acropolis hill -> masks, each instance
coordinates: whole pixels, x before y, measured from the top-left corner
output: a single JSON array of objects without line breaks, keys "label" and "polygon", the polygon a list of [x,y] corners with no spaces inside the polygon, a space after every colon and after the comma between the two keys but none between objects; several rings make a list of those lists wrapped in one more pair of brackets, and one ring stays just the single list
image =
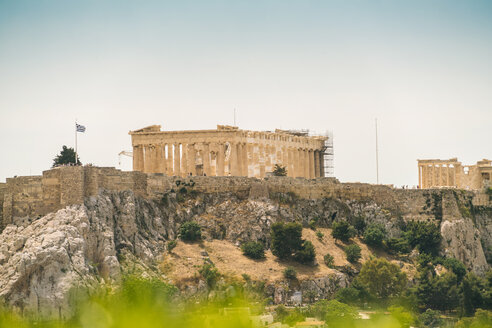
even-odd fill
[{"label": "acropolis hill", "polygon": [[[23,309],[46,312],[54,316],[70,312],[69,295],[74,285],[115,280],[138,267],[151,276],[166,277],[178,286],[183,294],[194,294],[205,284],[196,281],[198,267],[209,259],[225,274],[232,276],[244,274],[265,282],[265,297],[271,297],[275,304],[286,303],[297,288],[304,293],[314,293],[319,299],[331,298],[338,289],[347,285],[354,274],[342,248],[331,236],[331,229],[336,222],[362,220],[365,225],[382,224],[389,238],[401,238],[409,221],[429,221],[439,227],[442,238],[439,247],[439,255],[459,259],[470,270],[482,276],[489,268],[492,257],[492,198],[485,190],[461,190],[456,187],[428,189],[400,189],[389,186],[358,183],[341,183],[334,178],[324,177],[323,164],[326,137],[312,137],[284,132],[253,132],[224,127],[209,131],[161,132],[157,126],[131,132],[134,149],[134,170],[124,172],[111,167],[81,166],[60,166],[43,172],[41,176],[28,176],[9,178],[0,187],[0,294],[7,304]],[[299,287],[286,285],[282,273],[289,263],[275,260],[270,249],[272,224],[297,221],[303,227],[302,235],[316,247],[316,263],[323,263],[325,253],[333,254],[336,267],[297,265]],[[193,220],[200,226],[203,239],[200,244],[179,242],[172,255],[167,248],[168,242],[178,240],[180,226]],[[245,258],[238,245],[248,241],[262,242],[268,252],[264,263]],[[375,254],[359,237],[353,239],[362,249],[362,263]],[[274,164],[286,165],[289,176],[279,177],[270,175]],[[406,254],[397,260],[399,265],[410,273],[415,266]],[[309,227],[313,225],[325,236],[321,241]]]},{"label": "acropolis hill", "polygon": [[[355,183],[339,183],[335,178],[315,178],[267,177],[263,179],[243,177],[216,177],[204,176],[170,177],[161,173],[123,172],[115,169],[90,166],[66,166],[44,171],[42,176],[8,178],[6,184],[0,184],[2,231],[0,235],[0,295],[6,303],[24,309],[45,310],[55,316],[70,310],[68,293],[73,286],[97,279],[117,279],[122,273],[137,265],[152,274],[161,276],[163,272],[153,271],[156,263],[162,263],[163,253],[171,269],[165,274],[182,288],[184,293],[190,293],[197,288],[190,286],[198,266],[203,262],[200,246],[180,242],[176,250],[181,256],[172,257],[165,250],[166,243],[177,238],[180,226],[185,222],[194,221],[200,225],[207,253],[221,271],[232,275],[249,274],[253,279],[266,280],[265,295],[278,303],[285,303],[295,291],[282,285],[282,272],[288,264],[271,259],[264,263],[243,258],[237,245],[247,241],[260,241],[268,248],[271,242],[270,227],[275,222],[299,222],[304,228],[303,233],[316,247],[316,263],[323,263],[323,256],[329,251],[334,255],[337,268],[331,269],[323,265],[312,267],[298,266],[301,292],[313,292],[320,298],[330,298],[339,288],[347,285],[350,273],[343,271],[347,262],[340,247],[331,239],[330,228],[334,222],[347,221],[362,218],[366,224],[377,223],[384,225],[390,237],[400,237],[404,221],[430,221],[439,225],[442,237],[440,253],[457,258],[476,273],[483,274],[490,268],[486,259],[492,255],[492,205],[489,195],[482,192],[451,189],[397,189],[386,186]],[[325,233],[325,241],[321,242],[307,226],[316,221],[317,229]],[[363,248],[362,263],[371,257],[371,251],[357,239],[357,243]],[[400,262],[406,269],[412,270],[409,263]]]}]

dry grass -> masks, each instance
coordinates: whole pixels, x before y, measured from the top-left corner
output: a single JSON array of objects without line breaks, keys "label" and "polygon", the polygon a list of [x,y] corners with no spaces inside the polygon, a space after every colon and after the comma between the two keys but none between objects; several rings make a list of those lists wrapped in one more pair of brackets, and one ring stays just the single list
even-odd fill
[{"label": "dry grass", "polygon": [[[279,261],[269,250],[265,252],[266,258],[262,260],[253,260],[244,256],[239,247],[228,241],[222,240],[203,241],[199,243],[185,243],[180,241],[172,253],[166,253],[161,268],[164,273],[175,282],[182,282],[196,280],[198,269],[204,262],[204,257],[200,254],[206,250],[210,259],[215,265],[221,274],[234,278],[241,278],[241,274],[247,274],[254,280],[264,280],[272,282],[283,278],[283,272],[288,265],[296,269],[299,279],[312,278],[318,276],[324,276],[335,271],[324,264],[323,256],[328,253],[335,257],[335,266],[348,265],[343,248],[347,245],[339,241],[335,242],[331,235],[331,229],[323,228],[317,228],[325,235],[320,241],[316,236],[316,232],[310,229],[303,229],[303,238],[311,241],[316,249],[316,258],[319,265],[315,266],[309,266],[290,261]],[[371,250],[357,238],[353,240],[362,248],[362,263],[369,259],[372,254]],[[382,253],[377,255],[387,257]]]}]

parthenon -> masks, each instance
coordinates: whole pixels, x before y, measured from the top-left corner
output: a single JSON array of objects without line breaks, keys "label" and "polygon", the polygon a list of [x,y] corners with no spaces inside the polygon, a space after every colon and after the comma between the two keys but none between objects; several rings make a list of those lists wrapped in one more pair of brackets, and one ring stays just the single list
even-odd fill
[{"label": "parthenon", "polygon": [[293,131],[275,130],[275,132],[242,130],[237,127],[220,125],[214,130],[162,131],[160,125],[154,125],[137,130],[128,132],[132,137],[133,157],[133,170],[148,173],[161,173],[171,176],[203,175],[210,176],[242,176],[262,178],[273,171],[275,164],[286,167],[288,176],[310,178],[324,177],[324,157],[326,136],[309,136],[305,133],[300,133]]},{"label": "parthenon", "polygon": [[419,187],[423,189],[441,187],[453,187],[461,189],[479,189],[490,186],[490,181],[492,174],[492,161],[485,159],[478,161],[476,165],[464,165],[455,158],[446,160],[432,159],[418,160]]}]

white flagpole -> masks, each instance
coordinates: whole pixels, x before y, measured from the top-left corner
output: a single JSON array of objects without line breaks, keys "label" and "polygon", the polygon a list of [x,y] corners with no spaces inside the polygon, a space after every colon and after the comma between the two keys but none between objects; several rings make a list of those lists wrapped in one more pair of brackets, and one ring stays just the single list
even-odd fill
[{"label": "white flagpole", "polygon": [[378,130],[377,132],[378,127],[377,122],[377,117],[375,120],[375,128],[376,134],[375,132],[376,140],[376,172],[377,184],[379,184],[379,167],[378,150]]},{"label": "white flagpole", "polygon": [[76,127],[75,130],[75,165],[79,164],[78,163],[77,156],[77,121],[75,120]]}]

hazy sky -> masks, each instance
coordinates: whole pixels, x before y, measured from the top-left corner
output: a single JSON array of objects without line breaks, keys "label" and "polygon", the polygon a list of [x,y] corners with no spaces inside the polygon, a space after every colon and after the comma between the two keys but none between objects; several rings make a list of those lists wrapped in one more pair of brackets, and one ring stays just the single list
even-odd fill
[{"label": "hazy sky", "polygon": [[[472,164],[482,158],[492,158],[492,1],[413,0],[321,1],[251,1],[84,1],[0,0],[0,181],[15,175],[36,175],[49,168],[63,145],[74,146],[74,119],[87,127],[86,133],[79,135],[79,153],[82,162],[102,166],[118,166],[118,152],[132,149],[128,131],[158,123],[168,130],[195,129],[213,129],[217,124],[233,124],[233,109],[237,108],[237,123],[241,129],[263,130],[306,128],[316,131],[332,130],[334,134],[336,176],[342,181],[375,182],[375,117],[379,123],[380,181],[390,185],[417,185],[417,158],[458,158],[465,164]],[[131,169],[131,159],[123,158],[122,169]]]}]

